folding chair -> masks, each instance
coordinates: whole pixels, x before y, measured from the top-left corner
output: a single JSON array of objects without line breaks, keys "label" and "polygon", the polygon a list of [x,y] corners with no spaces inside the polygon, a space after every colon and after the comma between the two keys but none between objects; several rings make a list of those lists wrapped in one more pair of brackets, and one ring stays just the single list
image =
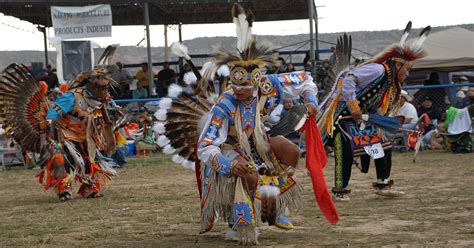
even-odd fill
[{"label": "folding chair", "polygon": [[16,145],[13,147],[8,147],[3,144],[0,144],[0,158],[2,169],[5,170],[9,169],[12,165],[16,165],[20,164],[24,166],[25,166],[25,164],[22,151],[20,147]]}]

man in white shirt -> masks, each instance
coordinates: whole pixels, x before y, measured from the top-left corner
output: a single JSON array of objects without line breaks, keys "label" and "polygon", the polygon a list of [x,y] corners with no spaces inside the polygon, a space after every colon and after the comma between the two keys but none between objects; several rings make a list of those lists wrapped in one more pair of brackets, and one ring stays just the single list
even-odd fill
[{"label": "man in white shirt", "polygon": [[400,104],[401,102],[401,107],[399,111],[399,115],[404,116],[405,118],[404,122],[403,127],[409,129],[413,129],[415,126],[418,120],[418,116],[416,108],[409,102],[412,101],[412,97],[404,90],[402,90],[401,93]]}]

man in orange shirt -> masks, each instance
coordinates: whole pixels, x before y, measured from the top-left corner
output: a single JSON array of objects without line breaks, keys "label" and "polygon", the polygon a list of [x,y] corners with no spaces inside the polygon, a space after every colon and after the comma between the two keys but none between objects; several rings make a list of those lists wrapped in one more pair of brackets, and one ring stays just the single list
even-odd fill
[{"label": "man in orange shirt", "polygon": [[149,87],[148,70],[148,64],[146,63],[142,63],[141,67],[142,69],[137,72],[135,77],[142,86],[142,88],[145,88],[149,93]]}]

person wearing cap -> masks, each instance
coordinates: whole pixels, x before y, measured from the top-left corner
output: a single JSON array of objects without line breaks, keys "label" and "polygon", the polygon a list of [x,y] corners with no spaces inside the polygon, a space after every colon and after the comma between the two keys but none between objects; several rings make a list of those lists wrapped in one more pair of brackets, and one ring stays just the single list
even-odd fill
[{"label": "person wearing cap", "polygon": [[418,120],[418,116],[417,111],[413,104],[409,103],[414,99],[409,95],[409,93],[402,89],[401,93],[400,104],[401,106],[399,110],[399,115],[400,115],[405,117],[403,126],[404,128],[413,129]]},{"label": "person wearing cap", "polygon": [[443,113],[440,109],[434,106],[432,98],[428,96],[426,96],[421,102],[420,106],[417,110],[418,116],[425,114],[430,118],[431,124],[425,129],[425,133],[435,128],[436,124],[442,121]]},{"label": "person wearing cap", "polygon": [[[470,86],[467,91],[466,96],[458,102],[457,101],[456,107],[461,109],[462,108],[469,107],[474,105],[474,86]],[[471,112],[471,116],[474,116],[474,115]],[[472,112],[472,110],[470,111]]]},{"label": "person wearing cap", "polygon": [[130,93],[129,86],[133,79],[131,75],[127,70],[123,69],[123,65],[120,61],[116,63],[117,69],[112,75],[112,78],[120,85],[120,89],[119,96],[125,98],[129,97]]},{"label": "person wearing cap", "polygon": [[[456,97],[456,105],[457,107],[461,104],[459,102],[463,101],[463,99],[465,99],[469,90],[469,86],[465,86],[457,88]],[[460,84],[469,83],[469,79],[466,76],[462,76],[458,78],[458,83]]]},{"label": "person wearing cap", "polygon": [[[351,175],[351,170],[354,158],[359,156],[363,157],[376,148],[377,154],[373,151],[371,154],[375,161],[377,181],[372,184],[375,193],[382,196],[393,197],[400,196],[405,193],[392,188],[393,182],[390,178],[392,161],[391,154],[391,145],[382,132],[377,132],[377,128],[368,122],[361,126],[363,115],[374,114],[385,116],[395,112],[400,108],[401,88],[413,65],[413,61],[426,56],[422,45],[430,30],[429,26],[422,30],[419,39],[409,45],[405,42],[411,29],[411,22],[409,22],[399,43],[392,44],[379,54],[351,70],[342,70],[336,80],[335,85],[324,102],[320,105],[318,121],[318,126],[322,132],[322,136],[328,144],[333,143],[335,154],[335,174],[334,187],[332,191],[336,200],[346,201],[350,199],[348,194],[352,191],[348,188]],[[346,46],[344,40],[341,40],[342,44],[336,47],[336,63],[345,60],[350,51],[346,51],[350,44]],[[367,172],[370,156],[362,162],[363,172]],[[364,138],[363,142],[357,142],[356,137]],[[361,127],[364,131],[358,131]]]}]

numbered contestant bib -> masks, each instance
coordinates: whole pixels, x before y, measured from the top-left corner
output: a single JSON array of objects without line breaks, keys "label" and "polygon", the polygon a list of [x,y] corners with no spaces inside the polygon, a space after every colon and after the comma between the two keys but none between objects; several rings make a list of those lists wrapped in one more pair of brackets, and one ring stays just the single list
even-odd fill
[{"label": "numbered contestant bib", "polygon": [[365,123],[365,127],[361,130],[359,126],[352,122],[346,122],[346,129],[351,136],[351,146],[355,156],[356,150],[360,150],[364,151],[373,158],[376,159],[384,157],[384,152],[383,148],[381,144],[383,139],[378,135],[377,130],[374,126],[369,123]]},{"label": "numbered contestant bib", "polygon": [[369,146],[365,146],[364,149],[366,153],[374,159],[378,159],[384,157],[384,151],[382,146],[381,143],[377,143]]}]

